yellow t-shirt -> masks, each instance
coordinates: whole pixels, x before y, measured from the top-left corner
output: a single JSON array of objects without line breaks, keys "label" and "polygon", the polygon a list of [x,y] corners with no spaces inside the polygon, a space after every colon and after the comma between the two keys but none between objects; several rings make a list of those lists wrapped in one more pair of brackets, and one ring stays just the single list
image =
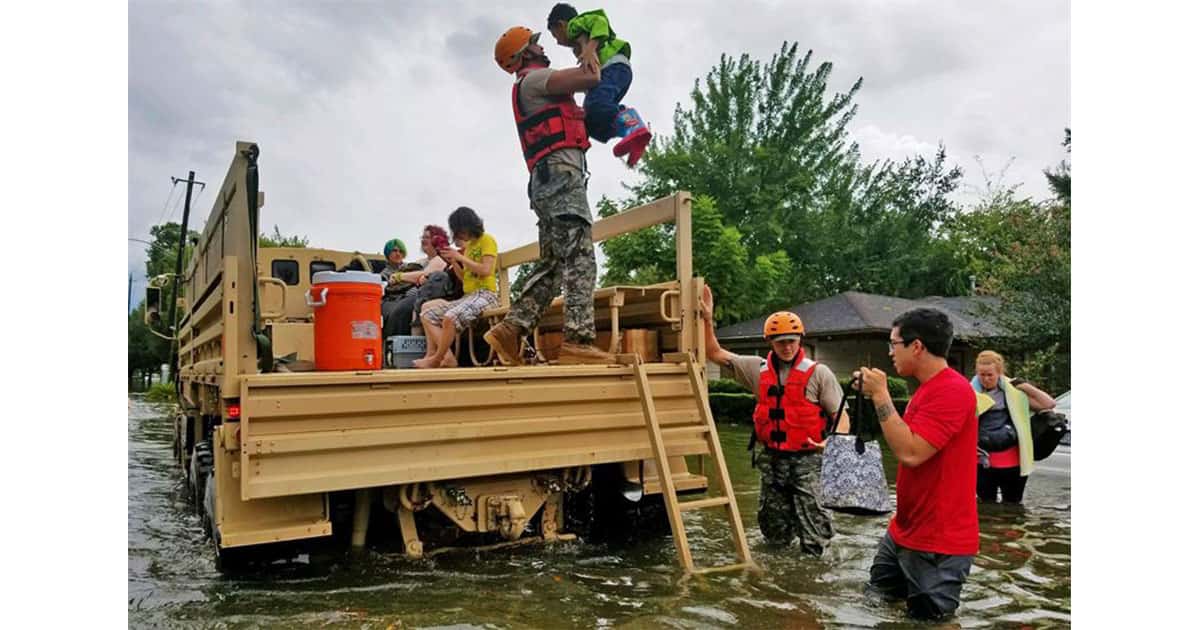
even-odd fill
[{"label": "yellow t-shirt", "polygon": [[[482,263],[484,256],[492,256],[498,259],[498,248],[495,238],[486,232],[477,239],[467,242],[465,246],[465,256],[474,262]],[[468,295],[480,289],[487,289],[494,292],[498,291],[496,268],[493,269],[493,273],[487,276],[481,276],[464,267],[463,288],[464,294]]]}]

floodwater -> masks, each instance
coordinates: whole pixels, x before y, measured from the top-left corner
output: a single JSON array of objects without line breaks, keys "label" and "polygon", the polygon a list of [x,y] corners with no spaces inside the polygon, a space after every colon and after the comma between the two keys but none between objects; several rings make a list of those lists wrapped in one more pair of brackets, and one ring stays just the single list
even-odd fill
[{"label": "floodwater", "polygon": [[[773,551],[764,544],[755,521],[759,485],[745,450],[748,426],[721,426],[721,438],[754,558],[766,570],[760,574],[717,574],[682,580],[670,537],[652,538],[636,544],[613,546],[572,542],[484,552],[456,551],[415,562],[405,559],[398,545],[385,549],[377,545],[360,554],[331,550],[301,555],[235,578],[224,577],[213,568],[210,545],[185,497],[183,482],[172,466],[169,407],[132,400],[129,411],[129,558],[128,613],[131,627],[259,628],[263,627],[396,628],[882,628],[931,628],[905,618],[902,604],[870,604],[861,593],[875,549],[888,519],[835,514],[836,537],[823,559],[811,559],[792,549]],[[940,627],[985,628],[1041,628],[1070,626],[1070,453],[1056,453],[1030,478],[1023,509],[980,506],[981,549],[964,589],[959,615]],[[722,512],[705,509],[684,514],[698,566],[725,564],[734,560]],[[891,479],[896,463],[884,461]]]}]

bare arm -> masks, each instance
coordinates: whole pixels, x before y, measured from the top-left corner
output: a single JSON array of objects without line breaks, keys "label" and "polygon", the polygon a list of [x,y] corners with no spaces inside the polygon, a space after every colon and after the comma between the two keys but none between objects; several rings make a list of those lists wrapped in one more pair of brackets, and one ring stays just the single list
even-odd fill
[{"label": "bare arm", "polygon": [[709,287],[706,283],[702,292],[700,303],[701,317],[704,323],[706,339],[705,346],[707,359],[720,365],[730,365],[736,355],[722,348],[716,337],[713,322],[713,297]]},{"label": "bare arm", "polygon": [[1015,386],[1029,397],[1030,407],[1033,411],[1040,411],[1054,408],[1057,404],[1053,397],[1028,382],[1024,382]]},{"label": "bare arm", "polygon": [[546,89],[548,93],[556,95],[569,95],[579,92],[587,91],[598,84],[600,80],[599,68],[579,67],[563,69],[553,71],[546,81]]},{"label": "bare arm", "polygon": [[887,389],[886,374],[881,370],[862,367],[861,372],[863,376],[861,387],[863,392],[871,397],[884,436],[889,446],[901,464],[911,468],[921,465],[936,453],[938,449],[920,436],[912,432],[910,427],[902,420],[893,403]]}]

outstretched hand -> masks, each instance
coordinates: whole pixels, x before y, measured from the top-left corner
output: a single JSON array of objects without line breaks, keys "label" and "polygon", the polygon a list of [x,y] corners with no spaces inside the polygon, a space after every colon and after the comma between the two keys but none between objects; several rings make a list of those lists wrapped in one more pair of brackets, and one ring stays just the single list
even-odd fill
[{"label": "outstretched hand", "polygon": [[703,319],[708,321],[712,321],[713,315],[713,296],[710,287],[706,284],[704,284],[700,300],[700,312]]}]

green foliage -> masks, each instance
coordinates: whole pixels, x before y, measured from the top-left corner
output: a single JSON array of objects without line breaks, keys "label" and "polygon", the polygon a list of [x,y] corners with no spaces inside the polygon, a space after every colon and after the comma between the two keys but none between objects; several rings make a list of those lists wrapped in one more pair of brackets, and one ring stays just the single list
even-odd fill
[{"label": "green foliage", "polygon": [[742,394],[749,393],[747,389],[733,379],[721,378],[714,380],[708,381],[708,390],[710,393],[731,393]]},{"label": "green foliage", "polygon": [[152,334],[143,322],[145,305],[144,300],[128,317],[128,376],[132,377],[135,370],[143,372],[157,372],[162,364],[167,361],[169,347],[167,341]]},{"label": "green foliage", "polygon": [[[900,399],[907,399],[909,396],[909,386],[907,380],[903,378],[889,376],[887,379],[887,384],[889,395],[893,400]],[[844,394],[848,396],[847,405],[851,404],[857,392],[849,387],[850,377],[838,380]]]},{"label": "green foliage", "polygon": [[[989,188],[988,195],[969,212],[955,219],[948,228],[965,267],[979,278],[979,293],[999,297],[999,305],[985,310],[1008,334],[995,342],[995,349],[1006,355],[1010,364],[1008,372],[1023,375],[1047,391],[1060,392],[1070,388],[1071,310],[1071,247],[1070,164],[1064,160],[1056,173],[1064,177],[1065,189],[1056,192],[1056,200],[1041,202],[1018,196],[1014,186]],[[1053,188],[1055,174],[1047,173]],[[1068,129],[1066,145],[1069,151],[1070,137]]]},{"label": "green foliage", "polygon": [[281,233],[278,225],[274,225],[273,234],[269,235],[263,234],[259,234],[259,247],[287,247],[304,248],[309,246],[309,240],[307,236],[291,235],[286,236]]},{"label": "green foliage", "polygon": [[719,423],[735,424],[751,422],[756,400],[755,394],[745,393],[718,393],[709,394],[709,405],[715,421]]},{"label": "green foliage", "polygon": [[[1048,169],[1043,171],[1054,194],[1059,203],[1068,207],[1071,205],[1071,181],[1070,162],[1064,159],[1053,171]],[[1071,130],[1068,126],[1065,130],[1065,138],[1062,144],[1070,154],[1071,149]]]},{"label": "green foliage", "polygon": [[516,270],[515,275],[510,285],[510,298],[514,303],[517,297],[522,293],[532,271],[534,267],[529,262],[518,266]]},{"label": "green foliage", "polygon": [[[906,297],[966,294],[970,275],[955,266],[957,261],[940,228],[957,210],[948,198],[961,180],[961,170],[947,164],[944,146],[935,156],[864,166],[845,128],[856,112],[851,100],[863,81],[859,79],[844,93],[828,94],[833,65],[827,62],[812,69],[812,51],[800,57],[796,44],[785,43],[768,62],[725,56],[692,90],[689,106],[676,105],[674,136],[656,139],[639,166],[645,180],[630,188],[634,197],[621,205],[627,208],[681,190],[693,191],[693,256],[696,271],[713,287],[718,327],[850,289]],[[657,282],[674,278],[673,226],[660,226],[602,244],[608,261],[603,284]],[[598,214],[611,217],[618,204],[602,198]]]},{"label": "green foliage", "polygon": [[149,402],[162,403],[173,403],[177,401],[175,387],[173,383],[153,383],[146,392],[145,400]]}]

